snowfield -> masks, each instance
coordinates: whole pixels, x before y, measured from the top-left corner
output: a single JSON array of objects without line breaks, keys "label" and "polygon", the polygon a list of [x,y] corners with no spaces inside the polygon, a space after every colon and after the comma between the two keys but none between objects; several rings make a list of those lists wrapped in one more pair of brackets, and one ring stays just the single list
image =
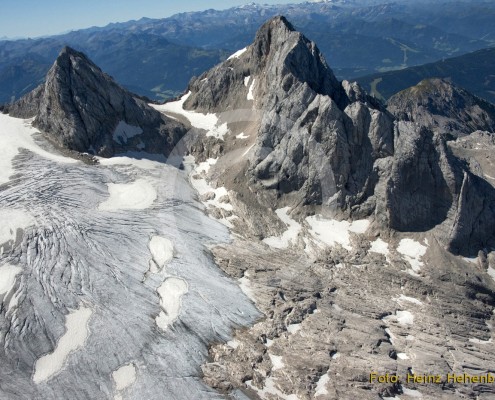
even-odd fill
[{"label": "snowfield", "polygon": [[365,220],[358,220],[350,222],[345,220],[339,221],[331,219],[326,219],[319,215],[306,217],[306,221],[310,227],[309,233],[316,239],[326,245],[330,246],[334,246],[335,244],[339,244],[347,250],[352,250],[352,247],[350,243],[350,233],[358,233],[358,234],[366,232],[369,226],[369,221]]},{"label": "snowfield", "polygon": [[229,131],[226,123],[220,124],[217,115],[212,113],[204,114],[196,112],[185,110],[183,106],[185,102],[190,96],[192,92],[187,92],[180,100],[173,102],[169,102],[162,105],[149,104],[155,109],[165,114],[172,113],[181,115],[188,119],[191,125],[196,128],[205,130],[207,131],[206,136],[214,137],[223,140],[224,137]]},{"label": "snowfield", "polygon": [[280,220],[286,224],[287,230],[283,232],[281,236],[276,236],[270,237],[263,239],[263,242],[271,247],[279,249],[283,249],[288,248],[290,244],[295,244],[300,231],[301,231],[301,225],[290,217],[287,213],[290,211],[290,207],[284,207],[286,208],[278,209],[275,211]]}]

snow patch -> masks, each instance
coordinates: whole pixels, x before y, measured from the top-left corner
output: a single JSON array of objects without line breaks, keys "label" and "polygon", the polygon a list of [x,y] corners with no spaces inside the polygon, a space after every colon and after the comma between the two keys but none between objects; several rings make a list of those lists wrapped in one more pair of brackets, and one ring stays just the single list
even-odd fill
[{"label": "snow patch", "polygon": [[340,221],[324,218],[320,215],[306,217],[306,221],[309,225],[311,229],[309,231],[312,236],[323,243],[329,246],[333,246],[337,243],[343,245],[341,246],[350,251],[352,247],[350,244],[350,232],[361,234],[367,230],[369,226],[369,220],[358,220],[350,222],[344,220]]},{"label": "snow patch", "polygon": [[117,143],[121,143],[126,144],[129,139],[143,133],[143,130],[139,127],[130,125],[123,121],[120,121],[115,130],[113,134],[113,140],[117,142]]},{"label": "snow patch", "polygon": [[46,355],[37,360],[35,366],[35,371],[33,377],[33,381],[37,384],[48,380],[56,374],[61,371],[70,353],[74,352],[83,346],[89,334],[88,324],[93,311],[89,308],[80,306],[78,310],[73,311],[66,316],[66,332],[59,340],[53,352]]},{"label": "snow patch", "polygon": [[249,135],[245,135],[244,132],[241,133],[236,136],[237,139],[245,139],[249,138]]},{"label": "snow patch", "polygon": [[[394,336],[389,328],[386,328],[385,331],[389,338],[392,345],[394,345],[394,342],[396,338],[395,335]],[[386,319],[389,317],[385,317],[385,318],[381,319],[386,322]]]},{"label": "snow patch", "polygon": [[469,341],[470,342],[478,344],[490,344],[494,341],[493,340],[491,337],[489,340],[483,340],[475,338],[470,338]]},{"label": "snow patch", "polygon": [[243,54],[247,51],[247,47],[244,48],[239,50],[234,53],[230,56],[229,56],[227,60],[236,59],[237,59]]},{"label": "snow patch", "polygon": [[166,279],[157,290],[160,297],[160,305],[162,310],[155,320],[158,327],[165,331],[171,324],[173,324],[180,314],[182,296],[188,292],[188,284],[182,279],[174,277]]},{"label": "snow patch", "polygon": [[237,340],[234,339],[229,341],[225,344],[229,347],[233,349],[237,349],[238,348],[240,344]]},{"label": "snow patch", "polygon": [[115,383],[116,391],[122,391],[129,387],[133,385],[136,380],[136,368],[133,363],[122,366],[122,367],[112,373],[112,377]]},{"label": "snow patch", "polygon": [[239,285],[243,293],[250,299],[254,302],[255,302],[255,296],[251,286],[251,283],[249,279],[249,274],[246,272],[242,278],[238,279]]},{"label": "snow patch", "polygon": [[17,275],[22,272],[22,268],[18,266],[14,266],[9,264],[0,267],[0,295],[4,295],[10,292],[14,286]]},{"label": "snow patch", "polygon": [[424,264],[420,259],[426,254],[427,247],[416,241],[412,239],[402,239],[397,248],[397,251],[404,256],[404,259],[411,265],[413,272],[417,274],[421,268]]},{"label": "snow patch", "polygon": [[247,100],[254,100],[254,88],[256,79],[253,79],[247,95]]},{"label": "snow patch", "polygon": [[402,360],[408,360],[409,358],[409,356],[405,353],[397,353],[397,357]]},{"label": "snow patch", "polygon": [[273,368],[271,369],[276,370],[282,369],[286,366],[285,365],[283,362],[283,358],[284,357],[271,354],[269,354],[270,359],[272,363]]},{"label": "snow patch", "polygon": [[169,239],[159,236],[153,236],[149,243],[149,249],[152,256],[152,260],[150,262],[150,268],[151,272],[155,273],[162,269],[169,262],[173,259],[174,248],[173,244]]},{"label": "snow patch", "polygon": [[290,244],[295,244],[300,231],[302,227],[299,223],[292,219],[288,214],[290,207],[283,207],[285,208],[277,209],[275,212],[279,219],[287,225],[287,229],[282,235],[278,237],[274,236],[263,239],[263,242],[271,247],[279,249],[283,249],[288,248]]},{"label": "snow patch", "polygon": [[190,91],[180,99],[180,100],[159,105],[150,104],[150,106],[163,113],[169,112],[179,114],[187,118],[193,127],[207,131],[206,136],[211,136],[223,140],[224,137],[229,131],[226,123],[219,125],[219,121],[217,115],[213,113],[204,114],[183,109],[184,102],[190,97],[191,93]]},{"label": "snow patch", "polygon": [[208,173],[211,167],[212,166],[216,164],[218,160],[218,158],[214,159],[212,158],[208,158],[206,161],[199,163],[196,169],[195,168],[195,172],[200,174],[204,173]]},{"label": "snow patch", "polygon": [[371,241],[371,246],[369,250],[371,252],[382,254],[386,256],[390,255],[389,254],[388,243],[384,241],[380,238],[378,238],[378,239],[372,242]]},{"label": "snow patch", "polygon": [[275,378],[271,377],[267,377],[265,381],[263,389],[259,389],[257,386],[253,385],[251,380],[245,382],[247,386],[256,392],[261,399],[266,399],[268,395],[274,395],[283,400],[299,400],[298,396],[294,394],[287,395],[282,392],[276,387]]},{"label": "snow patch", "polygon": [[291,324],[287,326],[287,331],[292,334],[296,334],[301,328],[301,324]]},{"label": "snow patch", "polygon": [[399,302],[404,301],[410,302],[418,305],[422,305],[423,304],[420,300],[410,297],[406,296],[402,294],[399,297],[399,298],[394,299]]},{"label": "snow patch", "polygon": [[245,87],[248,87],[249,82],[251,77],[249,76],[248,76],[244,78],[244,83]]},{"label": "snow patch", "polygon": [[414,317],[412,313],[408,311],[397,311],[396,313],[396,317],[399,324],[404,325],[412,325],[414,321]]},{"label": "snow patch", "polygon": [[139,179],[131,183],[123,184],[116,184],[112,183],[108,184],[109,198],[100,204],[98,208],[101,211],[133,210],[146,209],[150,207],[157,198],[157,193],[154,187],[147,181],[143,179]]},{"label": "snow patch", "polygon": [[327,373],[321,376],[317,383],[316,390],[314,396],[316,398],[320,396],[326,395],[328,394],[328,390],[326,389],[326,385],[330,382],[330,377],[327,371]]},{"label": "snow patch", "polygon": [[490,266],[487,270],[488,275],[495,281],[495,270],[494,268]]}]

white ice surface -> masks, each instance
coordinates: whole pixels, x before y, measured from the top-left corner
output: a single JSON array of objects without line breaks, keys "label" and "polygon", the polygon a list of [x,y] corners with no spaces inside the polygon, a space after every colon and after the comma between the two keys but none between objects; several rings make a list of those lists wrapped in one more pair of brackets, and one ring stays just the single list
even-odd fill
[{"label": "white ice surface", "polygon": [[4,295],[9,293],[12,289],[15,283],[16,277],[22,270],[22,267],[7,264],[0,267],[0,295]]},{"label": "white ice surface", "polygon": [[66,332],[60,338],[53,352],[46,355],[37,360],[35,366],[35,371],[33,377],[33,381],[38,384],[49,379],[62,370],[69,354],[77,350],[83,346],[89,334],[88,324],[93,311],[89,308],[81,306],[76,310],[66,316]]},{"label": "white ice surface", "polygon": [[291,218],[288,214],[290,207],[285,207],[275,211],[280,220],[287,225],[287,229],[282,235],[278,237],[274,236],[263,239],[263,242],[270,246],[274,248],[283,249],[288,248],[291,243],[294,244],[302,228],[300,224]]},{"label": "white ice surface", "polygon": [[133,363],[122,366],[122,367],[112,373],[112,377],[115,383],[116,390],[121,391],[131,386],[136,380],[136,368]]},{"label": "white ice surface", "polygon": [[207,132],[206,136],[211,136],[221,140],[229,131],[226,123],[219,125],[218,117],[212,113],[204,114],[182,109],[184,104],[191,94],[191,92],[186,93],[180,100],[173,102],[166,103],[162,105],[156,105],[150,104],[150,106],[163,113],[169,112],[179,114],[187,118],[193,127],[206,130]]},{"label": "white ice surface", "polygon": [[397,248],[397,251],[403,255],[405,260],[410,264],[412,268],[414,273],[418,273],[421,268],[424,264],[421,259],[425,254],[427,250],[427,247],[416,241],[412,239],[402,239]]},{"label": "white ice surface", "polygon": [[122,143],[127,143],[128,139],[143,133],[143,131],[140,127],[134,126],[128,124],[124,121],[120,121],[115,130],[113,134],[113,140],[119,143],[124,142]]},{"label": "white ice surface", "polygon": [[350,232],[357,233],[364,233],[369,227],[369,220],[358,220],[350,222],[343,220],[344,221],[339,221],[331,219],[326,219],[319,215],[306,217],[306,221],[309,225],[311,229],[309,231],[314,238],[327,245],[332,246],[338,243],[348,250],[352,250],[352,246],[350,244]]},{"label": "white ice surface", "polygon": [[157,194],[156,190],[151,183],[144,179],[139,179],[133,182],[124,184],[108,183],[109,198],[100,204],[98,208],[102,211],[133,210],[146,209],[150,207],[157,198]]},{"label": "white ice surface", "polygon": [[149,249],[152,256],[153,260],[158,268],[161,269],[169,262],[173,259],[174,249],[173,243],[169,239],[159,236],[153,236],[149,243]]},{"label": "white ice surface", "polygon": [[286,366],[285,365],[283,361],[283,357],[281,356],[279,356],[268,353],[273,366],[273,370],[277,370],[282,369]]},{"label": "white ice surface", "polygon": [[230,59],[238,58],[247,51],[247,47],[244,48],[239,50],[234,53],[230,56],[229,56],[227,60],[232,60]]},{"label": "white ice surface", "polygon": [[160,303],[162,310],[156,318],[156,325],[163,330],[165,330],[179,317],[182,301],[181,303],[182,296],[188,292],[188,284],[182,279],[174,277],[170,277],[165,280],[157,290],[160,297]]},{"label": "white ice surface", "polygon": [[326,374],[322,375],[317,383],[316,390],[314,396],[316,398],[320,396],[323,396],[328,394],[328,390],[326,389],[326,385],[330,382],[330,377],[327,372]]},{"label": "white ice surface", "polygon": [[19,119],[11,117],[5,114],[0,113],[0,184],[8,182],[10,177],[13,173],[12,162],[15,156],[19,154],[19,149],[23,148],[31,151],[47,159],[54,161],[73,164],[78,162],[77,160],[53,154],[44,150],[37,145],[32,135],[40,131],[32,127],[31,120]]},{"label": "white ice surface", "polygon": [[256,79],[253,79],[247,95],[247,100],[254,100],[254,88]]}]

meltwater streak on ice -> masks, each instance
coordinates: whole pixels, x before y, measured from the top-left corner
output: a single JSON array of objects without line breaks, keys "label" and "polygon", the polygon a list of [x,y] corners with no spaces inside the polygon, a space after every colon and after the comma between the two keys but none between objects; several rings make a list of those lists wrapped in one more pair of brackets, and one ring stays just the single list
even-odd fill
[{"label": "meltwater streak on ice", "polygon": [[[173,167],[155,162],[139,162],[124,157],[97,165],[59,162],[57,158],[20,150],[12,159],[13,180],[0,188],[0,209],[27,209],[36,224],[25,230],[22,243],[0,257],[0,265],[11,265],[20,268],[16,281],[16,303],[0,322],[1,397],[14,398],[21,387],[25,398],[109,399],[121,394],[128,399],[203,399],[222,398],[201,382],[199,367],[207,356],[207,344],[213,341],[228,341],[234,326],[247,325],[257,317],[258,313],[236,283],[222,273],[213,263],[205,246],[230,240],[225,226],[205,216],[184,173]],[[68,330],[66,316],[81,305],[92,310],[86,339],[76,348],[63,353],[63,363],[53,374],[33,375],[45,355],[57,354],[57,345],[64,344],[63,339]],[[159,329],[155,320],[164,310],[158,290],[166,279],[164,271],[147,275],[152,257],[166,262],[166,276],[187,282],[188,291],[180,298],[180,308],[173,303],[165,304],[172,310],[166,329]],[[136,182],[152,186],[156,194],[133,200],[131,209],[119,196],[120,191],[108,188],[124,189]],[[136,381],[122,392],[117,392],[113,375],[123,364],[136,366]],[[158,254],[149,242],[158,235],[174,243],[173,258],[168,254]]]}]

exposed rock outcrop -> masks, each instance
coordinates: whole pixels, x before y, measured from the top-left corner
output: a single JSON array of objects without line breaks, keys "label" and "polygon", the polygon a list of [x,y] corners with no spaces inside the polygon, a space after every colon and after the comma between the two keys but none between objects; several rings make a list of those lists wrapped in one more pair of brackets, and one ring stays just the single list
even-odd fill
[{"label": "exposed rock outcrop", "polygon": [[495,132],[495,106],[473,95],[467,91],[443,79],[424,79],[417,85],[402,91],[391,97],[388,102],[388,109],[399,119],[413,121],[436,132],[448,133],[457,136],[471,133],[477,130]]},{"label": "exposed rock outcrop", "polygon": [[58,144],[71,150],[82,152],[90,152],[107,157],[126,150],[144,150],[150,153],[168,154],[172,148],[185,133],[185,128],[180,124],[165,117],[147,105],[146,102],[136,97],[121,87],[109,76],[103,72],[83,54],[65,46],[47,75],[46,82],[11,106],[9,111],[12,116],[26,118],[35,118],[33,124],[45,133]]},{"label": "exposed rock outcrop", "polygon": [[[495,233],[491,227],[495,217],[493,202],[495,192],[450,151],[447,142],[453,136],[483,127],[493,128],[492,107],[466,92],[440,80],[425,82],[393,99],[390,106],[395,117],[376,100],[368,95],[355,83],[337,81],[315,44],[296,31],[284,17],[275,17],[260,27],[253,44],[233,55],[226,61],[190,83],[190,94],[184,105],[186,109],[223,115],[228,123],[229,115],[249,110],[249,121],[240,127],[230,123],[231,131],[238,133],[243,129],[253,133],[249,142],[253,147],[242,157],[236,157],[237,168],[228,169],[217,175],[223,185],[242,195],[239,201],[245,204],[277,208],[288,205],[302,214],[317,212],[340,218],[360,218],[373,216],[378,229],[390,229],[405,232],[424,232],[435,228],[440,242],[452,251],[476,254],[479,248],[493,243]],[[227,138],[222,145],[220,156],[237,147],[237,143]],[[200,145],[191,148],[201,157],[205,149],[203,140]],[[441,103],[440,96],[446,96],[445,104]],[[422,102],[429,106],[415,105]]]}]

